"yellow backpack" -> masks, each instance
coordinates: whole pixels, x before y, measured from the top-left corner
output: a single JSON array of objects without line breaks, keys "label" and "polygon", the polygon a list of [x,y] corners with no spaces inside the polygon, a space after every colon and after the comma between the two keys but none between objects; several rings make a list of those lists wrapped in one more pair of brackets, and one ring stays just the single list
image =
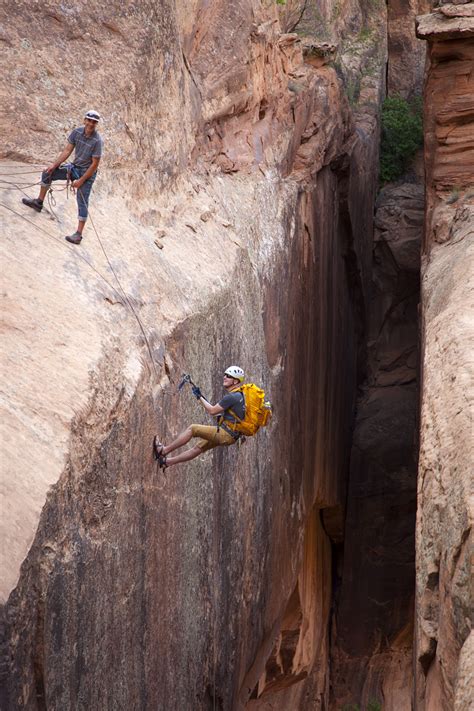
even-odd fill
[{"label": "yellow backpack", "polygon": [[246,383],[231,392],[243,392],[245,402],[244,411],[244,418],[240,420],[233,410],[227,410],[237,420],[234,424],[226,420],[225,423],[226,427],[245,436],[251,436],[255,435],[259,428],[268,424],[272,413],[271,408],[271,403],[265,400],[265,395],[264,391],[253,383]]}]

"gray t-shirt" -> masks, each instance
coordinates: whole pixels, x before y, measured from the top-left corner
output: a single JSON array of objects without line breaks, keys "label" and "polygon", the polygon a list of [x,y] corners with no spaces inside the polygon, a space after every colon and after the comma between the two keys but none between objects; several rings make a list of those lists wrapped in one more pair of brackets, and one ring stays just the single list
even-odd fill
[{"label": "gray t-shirt", "polygon": [[243,419],[245,415],[245,399],[243,393],[239,392],[229,393],[224,396],[218,404],[224,409],[224,413],[222,415],[224,420],[233,423],[237,422],[234,416],[229,412],[229,408],[233,410],[238,418]]},{"label": "gray t-shirt", "polygon": [[87,168],[91,165],[93,157],[101,157],[103,149],[103,141],[101,137],[96,131],[88,138],[85,134],[85,127],[78,127],[72,131],[68,138],[68,143],[75,145],[75,150],[74,165],[80,167]]}]

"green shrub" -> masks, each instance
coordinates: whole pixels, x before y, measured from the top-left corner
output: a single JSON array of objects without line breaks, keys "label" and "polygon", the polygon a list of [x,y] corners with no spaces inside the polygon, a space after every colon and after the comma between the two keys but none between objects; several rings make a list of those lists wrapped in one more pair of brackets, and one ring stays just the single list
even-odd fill
[{"label": "green shrub", "polygon": [[[370,700],[367,706],[366,711],[382,711],[382,707],[380,703],[374,700]],[[361,711],[359,704],[346,704],[342,707],[341,711]]]},{"label": "green shrub", "polygon": [[380,703],[376,701],[372,700],[370,702],[369,700],[367,707],[367,711],[382,711],[382,707]]},{"label": "green shrub", "polygon": [[417,101],[410,104],[400,97],[390,97],[385,99],[382,108],[382,122],[380,160],[380,179],[382,184],[394,180],[403,175],[416,152],[423,145],[423,135],[421,102]]}]

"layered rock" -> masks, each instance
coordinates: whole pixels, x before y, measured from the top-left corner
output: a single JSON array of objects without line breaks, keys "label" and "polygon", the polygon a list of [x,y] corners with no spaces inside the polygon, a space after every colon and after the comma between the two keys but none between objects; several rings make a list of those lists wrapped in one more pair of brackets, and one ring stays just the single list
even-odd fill
[{"label": "layered rock", "polygon": [[473,354],[472,290],[474,218],[474,164],[473,157],[474,111],[472,73],[474,22],[468,5],[444,5],[431,15],[418,18],[418,35],[428,41],[429,66],[425,99],[427,214],[422,267],[422,381],[417,531],[416,624],[416,707],[422,710],[436,708],[461,710],[470,707],[472,700],[472,662],[470,555],[472,548],[472,412]]},{"label": "layered rock", "polygon": [[[428,53],[429,67],[424,94],[426,107],[424,119],[426,172],[428,208],[428,217],[430,221],[437,203],[436,194],[448,190],[467,188],[472,184],[474,157],[474,140],[471,129],[474,111],[472,65],[474,58],[474,17],[465,16],[466,6],[445,5],[435,13],[418,18],[417,33],[419,37],[428,41]],[[432,234],[431,221],[427,226],[427,235]]]},{"label": "layered rock", "polygon": [[387,5],[388,58],[387,77],[387,87],[389,95],[393,96],[398,95],[406,99],[421,95],[423,87],[425,64],[426,46],[416,35],[414,31],[415,19],[417,15],[429,11],[431,3],[427,0],[390,0]]},{"label": "layered rock", "polygon": [[[2,94],[13,115],[22,109],[23,123],[6,125],[2,170],[11,187],[1,193],[8,306],[4,431],[9,466],[2,471],[9,514],[2,521],[10,536],[3,583],[5,642],[3,705],[7,708],[231,709],[260,704],[277,693],[277,708],[321,708],[328,700],[328,630],[331,571],[329,532],[340,532],[356,383],[363,364],[377,140],[377,120],[367,107],[355,133],[348,104],[334,68],[306,63],[297,37],[280,32],[275,7],[214,1],[210,3],[89,3],[86,15],[75,6],[9,4]],[[212,400],[219,398],[222,366],[232,361],[243,363],[250,377],[267,388],[276,408],[272,427],[244,445],[223,450],[163,475],[153,466],[150,444],[156,430],[168,441],[184,424],[203,416],[193,401],[175,391],[183,370],[190,371]],[[65,248],[60,236],[76,210],[62,198],[53,212],[19,218],[19,174],[56,151],[70,127],[64,113],[81,115],[86,101],[105,113],[106,160],[92,199],[92,219],[80,251]],[[321,508],[333,512],[335,524],[321,522]]]}]

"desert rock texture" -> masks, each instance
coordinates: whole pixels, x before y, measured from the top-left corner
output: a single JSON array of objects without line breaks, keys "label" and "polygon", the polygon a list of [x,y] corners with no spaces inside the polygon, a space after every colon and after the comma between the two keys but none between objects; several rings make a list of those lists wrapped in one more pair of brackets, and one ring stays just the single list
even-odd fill
[{"label": "desert rock texture", "polygon": [[472,574],[471,570],[473,505],[472,498],[473,444],[473,373],[474,321],[473,317],[474,231],[474,86],[472,73],[474,56],[474,7],[470,4],[445,4],[432,14],[418,18],[417,35],[427,41],[429,65],[425,91],[425,136],[427,208],[422,266],[422,371],[420,445],[418,483],[416,607],[416,708],[428,711],[436,708],[461,710],[471,707],[473,695],[472,671],[474,662],[471,625],[472,605]]},{"label": "desert rock texture", "polygon": [[[310,675],[314,702],[328,696],[328,630],[331,588],[331,543],[321,524],[321,509],[343,507],[356,381],[363,362],[365,317],[378,142],[377,113],[369,107],[357,132],[343,85],[333,67],[307,63],[297,35],[283,32],[274,3],[136,3],[89,4],[85,15],[75,2],[63,6],[12,4],[3,9],[6,68],[1,92],[10,117],[3,125],[2,199],[5,320],[4,481],[3,613],[3,704],[10,709],[242,709],[253,693],[262,695],[271,678],[266,670],[275,642],[291,618],[294,661],[275,676],[289,688]],[[190,372],[213,402],[220,397],[223,368],[231,362],[244,363],[249,378],[265,386],[276,410],[271,428],[241,446],[219,451],[183,468],[162,474],[152,461],[151,442],[156,431],[166,440],[203,415],[188,392],[176,393],[183,370]],[[19,201],[38,164],[55,154],[89,105],[102,111],[106,152],[91,204],[92,219],[79,252],[61,239],[74,217],[74,202],[58,191],[41,215],[28,213]],[[372,81],[375,106],[383,77],[382,64]],[[10,118],[22,111],[18,126]]]},{"label": "desert rock texture", "polygon": [[[0,708],[9,711],[334,711],[345,708],[393,711],[464,711],[470,697],[472,652],[468,644],[470,510],[469,497],[471,350],[467,284],[472,243],[472,5],[445,5],[414,23],[414,15],[429,9],[424,3],[330,0],[319,5],[303,0],[168,0],[31,2],[7,0],[0,6],[1,97],[0,187],[2,298],[0,633]],[[178,392],[183,373],[190,373],[212,403],[221,399],[223,369],[233,362],[244,367],[247,379],[265,387],[275,411],[270,426],[237,446],[217,449],[187,464],[161,471],[151,455],[154,434],[167,442],[191,422],[209,423],[187,386]],[[75,198],[57,183],[39,215],[21,204],[23,195],[35,196],[41,167],[50,164],[89,108],[100,110],[105,150],[91,200],[91,216],[79,248],[64,242],[76,219]],[[387,91],[409,98],[421,92],[426,46],[430,57],[425,92],[426,192],[420,171],[378,190],[381,107]]]}]

